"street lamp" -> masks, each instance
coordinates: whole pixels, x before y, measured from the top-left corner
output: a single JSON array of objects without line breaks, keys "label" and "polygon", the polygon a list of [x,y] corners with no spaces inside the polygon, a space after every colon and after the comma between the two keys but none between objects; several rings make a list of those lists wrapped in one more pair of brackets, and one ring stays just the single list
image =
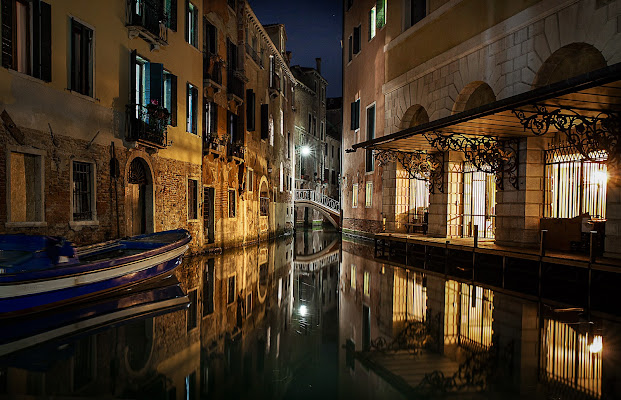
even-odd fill
[{"label": "street lamp", "polygon": [[311,150],[309,146],[305,145],[301,147],[300,152],[301,156],[305,157],[310,155],[311,154]]}]

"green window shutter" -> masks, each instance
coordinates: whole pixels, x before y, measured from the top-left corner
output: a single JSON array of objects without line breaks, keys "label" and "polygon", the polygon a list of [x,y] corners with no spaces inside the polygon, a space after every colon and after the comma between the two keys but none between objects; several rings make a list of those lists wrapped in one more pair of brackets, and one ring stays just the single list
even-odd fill
[{"label": "green window shutter", "polygon": [[40,2],[40,47],[39,45],[40,53],[40,63],[39,78],[47,82],[51,81],[52,74],[51,61],[51,8],[50,4],[44,2]]}]

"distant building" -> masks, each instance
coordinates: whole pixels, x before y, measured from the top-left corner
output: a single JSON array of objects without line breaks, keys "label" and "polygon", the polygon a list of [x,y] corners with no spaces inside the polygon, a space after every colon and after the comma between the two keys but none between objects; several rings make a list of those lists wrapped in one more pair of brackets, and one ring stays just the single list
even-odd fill
[{"label": "distant building", "polygon": [[[295,119],[296,173],[295,184],[296,189],[309,189],[319,193],[328,194],[328,189],[330,174],[329,156],[330,152],[328,145],[326,131],[326,87],[328,83],[321,75],[321,58],[316,58],[316,68],[296,66],[291,67],[293,73],[296,78]],[[298,208],[296,212],[296,222],[309,224],[313,223],[319,224],[323,221],[323,217],[318,211],[307,208]]]},{"label": "distant building", "polygon": [[78,2],[54,3],[7,0],[2,2],[2,37],[0,107],[2,118],[0,129],[0,170],[0,232],[59,235],[80,244],[175,228],[187,228],[193,235],[192,247],[228,247],[262,239],[293,229],[293,147],[292,143],[294,78],[281,51],[284,39],[276,46],[245,1],[187,2],[175,1]]},{"label": "distant building", "polygon": [[329,171],[328,188],[327,194],[331,197],[336,199],[340,198],[341,163],[342,139],[342,97],[337,98],[328,98],[326,108],[326,142],[328,151],[326,157],[326,164]]}]

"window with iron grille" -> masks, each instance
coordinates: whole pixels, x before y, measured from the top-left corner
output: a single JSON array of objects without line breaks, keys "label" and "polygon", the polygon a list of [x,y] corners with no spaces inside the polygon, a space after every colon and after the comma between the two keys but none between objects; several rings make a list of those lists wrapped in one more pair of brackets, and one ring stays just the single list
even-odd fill
[{"label": "window with iron grille", "polygon": [[192,179],[188,179],[188,219],[193,220],[198,218],[198,184],[197,180]]},{"label": "window with iron grille", "polygon": [[93,187],[92,164],[83,162],[73,161],[73,221],[85,221],[93,219]]},{"label": "window with iron grille", "polygon": [[562,145],[548,149],[545,153],[545,173],[546,179],[545,184],[544,217],[557,218],[573,218],[579,215],[586,213],[595,218],[606,218],[607,167],[605,163],[607,159],[607,153],[603,151],[592,155],[590,160],[586,160],[569,145]]},{"label": "window with iron grille", "polygon": [[234,189],[229,189],[228,193],[229,205],[229,218],[235,218],[236,216],[236,193]]},{"label": "window with iron grille", "polygon": [[495,238],[495,220],[496,192],[495,175],[492,173],[480,171],[470,163],[464,163],[463,184],[463,216],[462,237],[472,237],[475,233],[475,226],[478,226],[478,237],[487,238]]}]

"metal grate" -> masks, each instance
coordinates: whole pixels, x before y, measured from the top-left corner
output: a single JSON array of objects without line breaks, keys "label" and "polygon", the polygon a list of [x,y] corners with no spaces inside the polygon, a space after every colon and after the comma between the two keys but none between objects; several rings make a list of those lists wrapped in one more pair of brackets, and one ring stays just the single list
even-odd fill
[{"label": "metal grate", "polygon": [[478,225],[478,236],[484,238],[495,238],[495,219],[496,191],[495,178],[494,174],[480,171],[468,162],[464,164],[463,218],[462,237],[470,237],[474,236],[474,227]]},{"label": "metal grate", "polygon": [[605,218],[606,214],[607,168],[605,163],[607,159],[607,152],[600,152],[591,156],[594,161],[587,161],[569,145],[560,145],[548,149],[545,153],[545,174],[546,178],[545,187],[544,217],[555,218],[572,218],[587,212],[591,217],[600,218]]},{"label": "metal grate", "polygon": [[91,174],[92,168],[91,164],[87,163],[74,161],[73,164],[73,221],[79,221],[92,220],[92,176]]}]

